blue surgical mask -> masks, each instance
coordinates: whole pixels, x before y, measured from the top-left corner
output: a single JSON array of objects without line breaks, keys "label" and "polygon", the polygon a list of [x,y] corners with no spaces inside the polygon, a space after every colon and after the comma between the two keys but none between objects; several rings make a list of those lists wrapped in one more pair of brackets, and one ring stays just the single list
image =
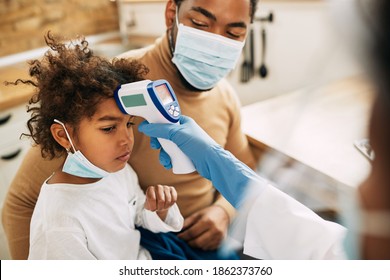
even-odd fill
[{"label": "blue surgical mask", "polygon": [[211,89],[235,67],[241,54],[244,42],[233,40],[226,37],[183,25],[178,23],[176,11],[176,23],[178,26],[178,31],[175,48],[172,60],[188,83],[198,89],[203,90]]},{"label": "blue surgical mask", "polygon": [[68,151],[68,155],[63,166],[62,171],[69,174],[80,177],[87,178],[101,178],[106,177],[110,173],[98,167],[93,164],[78,150],[76,150],[64,124],[54,118],[54,122],[58,123],[62,125],[65,131],[67,137],[70,142],[71,146],[72,146],[73,152]]}]

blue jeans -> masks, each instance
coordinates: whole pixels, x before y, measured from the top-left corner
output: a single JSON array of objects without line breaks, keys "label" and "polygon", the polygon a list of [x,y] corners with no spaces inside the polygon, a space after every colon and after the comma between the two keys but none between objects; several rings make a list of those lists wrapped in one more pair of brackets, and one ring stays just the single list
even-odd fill
[{"label": "blue jeans", "polygon": [[205,251],[201,249],[194,248],[188,245],[187,242],[179,238],[176,234],[171,232],[163,233],[154,233],[146,229],[139,227],[138,229],[141,234],[141,245],[150,252],[152,259],[159,260],[239,260],[239,256],[235,251],[226,252],[226,250],[219,249],[212,251]]}]

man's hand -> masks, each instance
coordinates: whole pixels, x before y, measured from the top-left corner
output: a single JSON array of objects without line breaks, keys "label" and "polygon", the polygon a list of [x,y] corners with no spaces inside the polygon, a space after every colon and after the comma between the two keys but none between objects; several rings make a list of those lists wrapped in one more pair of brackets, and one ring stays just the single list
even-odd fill
[{"label": "man's hand", "polygon": [[205,250],[213,250],[217,249],[225,237],[227,233],[228,227],[230,222],[229,217],[225,210],[219,206],[211,206],[198,211],[191,215],[184,220],[183,231],[177,236],[188,242],[187,243],[191,246],[195,248],[199,248]]},{"label": "man's hand", "polygon": [[170,186],[162,185],[155,186],[151,186],[147,188],[146,193],[146,200],[144,205],[145,209],[152,211],[156,211],[157,215],[163,220],[165,220],[167,214],[170,207],[176,203],[177,199],[177,193],[175,188]]}]

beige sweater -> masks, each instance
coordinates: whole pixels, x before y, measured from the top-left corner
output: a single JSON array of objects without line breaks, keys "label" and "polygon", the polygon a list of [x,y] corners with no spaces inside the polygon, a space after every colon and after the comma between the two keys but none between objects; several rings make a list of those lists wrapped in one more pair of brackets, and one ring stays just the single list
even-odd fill
[{"label": "beige sweater", "polygon": [[[226,149],[230,151],[239,159],[251,167],[254,167],[254,160],[245,135],[241,132],[240,106],[238,99],[230,85],[223,79],[212,91],[196,93],[189,91],[183,87],[175,66],[171,61],[171,56],[167,36],[163,36],[152,46],[123,54],[121,57],[136,58],[146,65],[150,70],[146,78],[151,80],[162,79],[169,81],[177,96],[183,114],[192,117],[212,138]],[[41,156],[39,147],[34,147],[28,152],[11,185],[3,207],[2,218],[3,224],[8,240],[11,257],[15,259],[26,259],[28,255],[29,243],[29,227],[32,214],[42,183],[58,168],[62,165],[64,159],[45,160]],[[150,185],[162,184],[174,186],[178,193],[178,205],[184,217],[213,204],[218,204],[229,213],[231,218],[234,214],[234,208],[223,198],[217,194],[210,181],[203,178],[197,173],[182,175],[174,175],[171,170],[166,170],[160,164],[158,158],[158,151],[150,149],[150,139],[134,128],[135,145],[129,162],[138,175],[140,184],[144,190]],[[137,123],[143,120],[138,119]]]}]

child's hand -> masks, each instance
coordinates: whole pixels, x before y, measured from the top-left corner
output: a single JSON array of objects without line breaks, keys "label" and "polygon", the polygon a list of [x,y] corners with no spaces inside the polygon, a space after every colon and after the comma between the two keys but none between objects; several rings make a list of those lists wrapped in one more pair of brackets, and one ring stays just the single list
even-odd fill
[{"label": "child's hand", "polygon": [[170,186],[162,185],[155,186],[151,186],[147,188],[146,193],[145,209],[152,211],[156,211],[159,216],[162,220],[165,220],[168,210],[172,205],[176,203],[177,199],[177,193],[174,187]]}]

